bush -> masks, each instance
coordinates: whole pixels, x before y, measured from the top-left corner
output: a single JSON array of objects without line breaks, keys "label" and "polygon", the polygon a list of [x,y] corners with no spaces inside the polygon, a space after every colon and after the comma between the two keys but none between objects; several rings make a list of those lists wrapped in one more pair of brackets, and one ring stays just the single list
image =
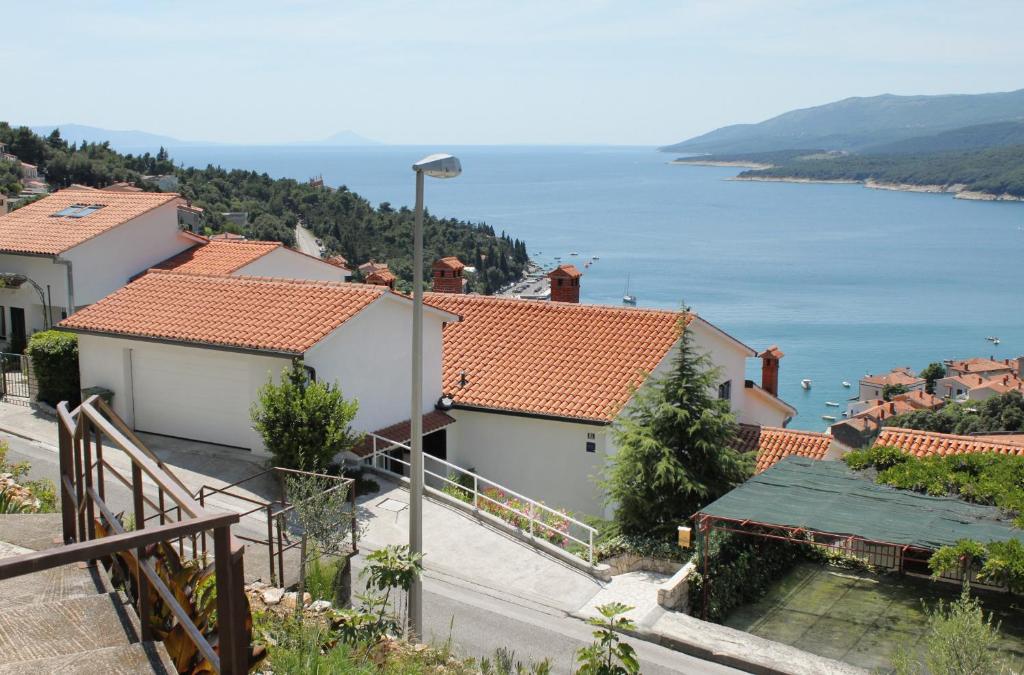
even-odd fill
[{"label": "bush", "polygon": [[37,399],[55,407],[61,400],[77,406],[80,401],[80,390],[78,344],[78,338],[75,334],[54,330],[35,333],[29,340],[27,349],[38,384]]},{"label": "bush", "polygon": [[[569,531],[569,522],[567,518],[556,515],[545,509],[536,508],[531,504],[506,494],[501,490],[492,487],[483,490],[477,504],[479,509],[497,517],[523,531],[530,531],[530,515],[541,524],[534,525],[533,534],[563,548],[567,547],[571,541],[566,537]],[[569,515],[563,510],[562,515]]]}]

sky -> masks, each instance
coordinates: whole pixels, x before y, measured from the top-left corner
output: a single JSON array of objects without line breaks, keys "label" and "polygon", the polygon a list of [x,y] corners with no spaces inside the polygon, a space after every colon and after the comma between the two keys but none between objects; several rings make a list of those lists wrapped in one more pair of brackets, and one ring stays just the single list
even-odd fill
[{"label": "sky", "polygon": [[0,55],[7,75],[0,93],[0,120],[30,125],[77,123],[112,129],[137,129],[183,139],[255,144],[311,141],[345,130],[392,144],[669,144],[731,123],[756,122],[786,111],[852,96],[989,92],[1024,88],[1024,3],[1018,0],[950,1],[714,0],[710,1],[456,0],[204,1],[52,2],[5,2],[0,12]]}]

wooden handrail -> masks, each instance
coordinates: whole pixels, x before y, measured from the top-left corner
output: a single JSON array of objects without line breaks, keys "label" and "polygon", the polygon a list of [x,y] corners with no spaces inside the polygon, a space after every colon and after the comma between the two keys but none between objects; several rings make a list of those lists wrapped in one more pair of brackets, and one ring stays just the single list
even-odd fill
[{"label": "wooden handrail", "polygon": [[115,553],[189,535],[204,530],[229,526],[238,522],[238,514],[226,513],[225,514],[205,515],[190,519],[153,527],[70,544],[64,546],[28,553],[13,557],[0,559],[0,580],[46,570],[69,564],[88,561],[109,556]]}]

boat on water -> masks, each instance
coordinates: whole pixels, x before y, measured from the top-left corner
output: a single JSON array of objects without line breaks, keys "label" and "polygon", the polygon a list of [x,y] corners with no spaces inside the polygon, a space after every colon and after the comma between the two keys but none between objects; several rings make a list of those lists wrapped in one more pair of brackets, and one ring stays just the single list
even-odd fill
[{"label": "boat on water", "polygon": [[851,383],[847,381],[844,381],[841,383],[844,388],[849,388],[851,387]]},{"label": "boat on water", "polygon": [[624,293],[622,300],[624,304],[634,306],[637,304],[637,299],[635,295],[630,294],[630,278],[628,272],[627,277]]},{"label": "boat on water", "polygon": [[577,256],[579,255],[578,252],[574,251],[573,251],[568,255],[573,256]]},{"label": "boat on water", "polygon": [[999,338],[996,338],[992,341],[994,345],[999,345],[1000,343],[1000,342]]},{"label": "boat on water", "polygon": [[806,390],[810,389],[812,384],[812,380],[808,378],[804,378],[806,379],[802,379],[800,383],[802,388]]},{"label": "boat on water", "polygon": [[828,407],[839,407],[840,404],[836,402],[830,401],[826,401],[825,405]]},{"label": "boat on water", "polygon": [[598,256],[593,256],[592,260],[596,261],[600,260],[600,257]]},{"label": "boat on water", "polygon": [[832,422],[836,422],[836,417],[831,415],[822,415],[821,418],[826,421]]}]

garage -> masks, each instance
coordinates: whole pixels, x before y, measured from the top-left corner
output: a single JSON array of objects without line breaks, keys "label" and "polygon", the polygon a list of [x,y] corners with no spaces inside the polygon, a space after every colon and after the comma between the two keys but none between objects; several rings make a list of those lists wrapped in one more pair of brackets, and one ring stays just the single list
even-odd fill
[{"label": "garage", "polygon": [[[251,358],[218,350],[186,348],[166,345],[144,345],[132,348],[130,356],[132,395],[135,428],[139,431],[198,440],[247,449],[252,445],[253,433],[249,420],[249,407],[251,400]],[[264,374],[260,383],[267,381]]]}]

